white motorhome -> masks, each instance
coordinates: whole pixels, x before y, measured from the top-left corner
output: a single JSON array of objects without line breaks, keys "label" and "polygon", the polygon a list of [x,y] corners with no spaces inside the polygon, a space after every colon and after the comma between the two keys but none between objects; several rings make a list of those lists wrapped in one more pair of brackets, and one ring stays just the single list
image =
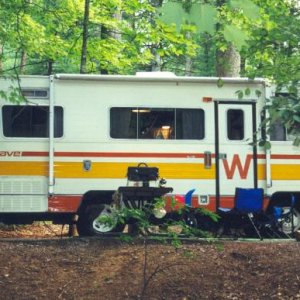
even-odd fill
[{"label": "white motorhome", "polygon": [[[219,206],[232,207],[236,187],[262,187],[271,202],[284,206],[289,206],[291,192],[297,198],[293,222],[299,229],[300,223],[300,187],[300,149],[292,145],[284,131],[272,135],[272,150],[265,150],[252,142],[254,136],[261,135],[260,124],[266,99],[271,96],[265,81],[261,79],[225,78],[207,78],[167,76],[139,74],[132,76],[58,74],[51,76],[22,76],[19,83],[23,94],[26,98],[25,102],[17,104],[0,99],[1,114],[0,133],[0,221],[7,223],[22,223],[40,219],[52,220],[57,223],[70,223],[73,216],[79,215],[80,230],[84,233],[100,232],[94,222],[100,213],[108,214],[112,196],[118,187],[127,185],[127,168],[142,163],[159,168],[160,176],[167,179],[168,185],[173,188],[172,196],[181,196],[191,189],[195,189],[192,199],[192,206],[216,211]],[[12,81],[1,79],[0,90],[8,91]],[[238,91],[245,91],[242,100],[238,96]]]}]

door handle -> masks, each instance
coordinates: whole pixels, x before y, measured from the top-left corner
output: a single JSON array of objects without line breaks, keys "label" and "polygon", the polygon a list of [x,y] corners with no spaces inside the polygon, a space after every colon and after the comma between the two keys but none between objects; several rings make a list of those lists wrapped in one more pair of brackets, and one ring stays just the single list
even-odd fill
[{"label": "door handle", "polygon": [[212,155],[210,151],[205,151],[204,154],[204,168],[206,169],[210,169],[212,165]]}]

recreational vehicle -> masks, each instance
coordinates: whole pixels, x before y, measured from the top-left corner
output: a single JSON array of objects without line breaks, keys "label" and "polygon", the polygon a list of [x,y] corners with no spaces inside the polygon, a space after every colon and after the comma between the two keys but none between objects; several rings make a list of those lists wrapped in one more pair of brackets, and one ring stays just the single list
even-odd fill
[{"label": "recreational vehicle", "polygon": [[[74,216],[78,216],[78,229],[80,234],[100,234],[108,230],[96,223],[99,215],[110,215],[112,202],[118,188],[128,186],[127,169],[142,163],[159,170],[159,176],[167,180],[166,197],[183,197],[189,190],[194,190],[190,200],[191,207],[202,207],[215,212],[220,207],[232,207],[236,187],[247,188],[263,188],[267,206],[290,207],[291,193],[295,200],[292,216],[282,224],[282,230],[290,234],[292,223],[295,229],[300,228],[300,148],[293,145],[292,141],[282,126],[270,135],[262,131],[260,127],[266,102],[273,94],[264,79],[178,77],[172,74],[162,75],[155,73],[150,76],[143,73],[132,76],[58,74],[51,76],[23,76],[15,82],[5,79],[0,80],[0,90],[9,92],[12,85],[19,86],[25,99],[21,104],[0,99],[0,221],[4,223],[29,223],[35,220],[50,220],[59,224],[70,224]],[[263,136],[272,143],[270,150],[258,146],[255,141]]]}]

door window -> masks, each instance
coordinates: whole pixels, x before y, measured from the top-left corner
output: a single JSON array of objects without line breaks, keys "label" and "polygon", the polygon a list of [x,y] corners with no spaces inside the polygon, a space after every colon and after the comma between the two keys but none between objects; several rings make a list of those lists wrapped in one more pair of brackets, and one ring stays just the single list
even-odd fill
[{"label": "door window", "polygon": [[244,114],[243,110],[239,109],[229,109],[227,112],[227,136],[229,140],[243,140],[245,135],[244,130]]}]

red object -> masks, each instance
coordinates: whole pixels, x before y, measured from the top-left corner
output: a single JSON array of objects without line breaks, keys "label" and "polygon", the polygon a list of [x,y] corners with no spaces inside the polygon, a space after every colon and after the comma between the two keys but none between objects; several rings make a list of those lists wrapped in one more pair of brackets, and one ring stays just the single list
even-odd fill
[{"label": "red object", "polygon": [[212,97],[204,97],[202,98],[203,102],[209,103],[207,102],[212,102]]}]

